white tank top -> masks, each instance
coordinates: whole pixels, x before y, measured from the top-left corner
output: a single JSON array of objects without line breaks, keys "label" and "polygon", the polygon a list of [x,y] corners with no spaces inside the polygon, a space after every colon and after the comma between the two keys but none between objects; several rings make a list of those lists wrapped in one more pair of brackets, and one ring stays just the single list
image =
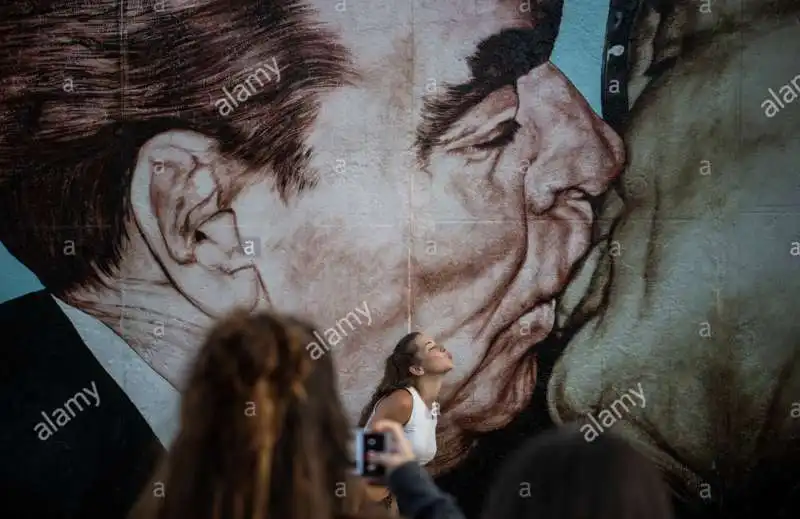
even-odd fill
[{"label": "white tank top", "polygon": [[[424,465],[430,462],[435,456],[437,451],[436,436],[436,429],[438,418],[438,404],[434,402],[433,409],[428,408],[414,386],[405,388],[412,396],[412,408],[411,415],[408,421],[403,427],[405,434],[411,445],[420,465]],[[369,427],[378,405],[377,403],[365,427]]]}]

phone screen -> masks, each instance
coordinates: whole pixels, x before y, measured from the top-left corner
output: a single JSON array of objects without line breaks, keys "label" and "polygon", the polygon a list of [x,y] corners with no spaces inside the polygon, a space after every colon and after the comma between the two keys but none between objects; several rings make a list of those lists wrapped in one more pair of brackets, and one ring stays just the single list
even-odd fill
[{"label": "phone screen", "polygon": [[389,440],[388,435],[384,433],[368,432],[362,430],[358,430],[355,435],[356,445],[356,472],[363,477],[374,480],[383,480],[386,475],[386,470],[384,466],[370,463],[367,459],[367,453],[372,451],[379,452],[384,452],[389,450]]}]

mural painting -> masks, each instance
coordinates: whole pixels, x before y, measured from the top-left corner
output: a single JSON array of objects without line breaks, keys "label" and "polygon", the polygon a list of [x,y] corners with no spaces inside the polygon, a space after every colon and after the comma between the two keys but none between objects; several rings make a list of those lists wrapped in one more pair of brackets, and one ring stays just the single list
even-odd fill
[{"label": "mural painting", "polygon": [[[477,515],[488,475],[518,443],[550,426],[580,420],[588,442],[611,427],[646,452],[671,482],[681,517],[729,517],[741,511],[776,518],[798,504],[800,415],[800,322],[792,315],[800,299],[797,159],[800,146],[800,36],[794,0],[642,0],[602,6],[605,41],[585,53],[587,68],[595,62],[603,104],[594,107],[552,55],[567,33],[565,13],[589,9],[589,0],[418,0],[366,1],[68,0],[13,4],[0,17],[0,240],[12,257],[37,277],[43,289],[15,295],[0,307],[5,362],[0,410],[8,429],[0,449],[28,459],[0,469],[0,482],[32,481],[83,433],[69,427],[82,420],[114,421],[113,404],[135,406],[129,427],[152,431],[158,448],[168,448],[175,431],[182,378],[209,324],[235,307],[269,308],[306,317],[320,326],[320,340],[307,348],[312,356],[333,355],[340,371],[341,396],[354,421],[381,375],[382,362],[399,338],[411,330],[423,330],[452,351],[455,363],[441,404],[439,452],[431,467],[472,518]],[[148,461],[117,460],[149,470]],[[580,54],[567,65],[581,69]]]}]

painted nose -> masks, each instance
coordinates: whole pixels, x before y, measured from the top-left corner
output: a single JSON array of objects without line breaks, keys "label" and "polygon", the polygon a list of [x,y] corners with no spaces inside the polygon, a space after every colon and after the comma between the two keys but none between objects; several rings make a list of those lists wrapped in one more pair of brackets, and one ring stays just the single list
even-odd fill
[{"label": "painted nose", "polygon": [[623,140],[593,111],[585,99],[564,75],[552,63],[545,63],[518,80],[519,107],[516,119],[523,131],[531,133],[531,158],[529,167],[525,171],[525,185],[530,209],[537,214],[545,212],[554,204],[557,197],[565,191],[574,190],[593,196],[600,195],[608,189],[610,183],[618,176],[624,165],[625,157]]}]

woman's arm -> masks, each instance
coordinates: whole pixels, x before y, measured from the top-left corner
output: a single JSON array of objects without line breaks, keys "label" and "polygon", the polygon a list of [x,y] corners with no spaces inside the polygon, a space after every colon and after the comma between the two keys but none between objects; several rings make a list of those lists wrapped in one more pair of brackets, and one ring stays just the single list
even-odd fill
[{"label": "woman's arm", "polygon": [[381,420],[390,420],[398,423],[404,426],[410,419],[413,406],[413,399],[410,392],[404,389],[400,389],[394,391],[378,402],[372,419],[372,423],[376,423]]},{"label": "woman's arm", "polygon": [[[410,420],[413,404],[413,399],[409,391],[401,389],[394,391],[379,401],[376,406],[374,414],[371,421],[373,424],[385,420],[390,420],[402,424],[406,424]],[[373,501],[380,502],[389,496],[390,490],[387,486],[373,483],[367,487],[367,496]]]}]

